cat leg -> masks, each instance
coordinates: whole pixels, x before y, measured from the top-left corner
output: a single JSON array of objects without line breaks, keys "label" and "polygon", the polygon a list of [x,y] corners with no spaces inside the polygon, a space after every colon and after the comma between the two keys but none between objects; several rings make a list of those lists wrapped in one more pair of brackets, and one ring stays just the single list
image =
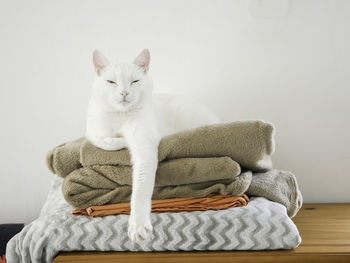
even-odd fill
[{"label": "cat leg", "polygon": [[122,137],[115,138],[113,137],[107,137],[91,136],[87,136],[87,139],[95,146],[104,150],[111,151],[119,150],[127,147],[126,140]]},{"label": "cat leg", "polygon": [[141,129],[135,126],[126,128],[124,134],[127,140],[132,159],[133,167],[132,182],[131,213],[129,219],[128,235],[133,242],[144,240],[152,233],[152,226],[150,218],[151,208],[151,200],[154,186],[155,176],[158,164],[158,147],[160,139],[157,131],[145,131],[145,127],[143,124]]}]

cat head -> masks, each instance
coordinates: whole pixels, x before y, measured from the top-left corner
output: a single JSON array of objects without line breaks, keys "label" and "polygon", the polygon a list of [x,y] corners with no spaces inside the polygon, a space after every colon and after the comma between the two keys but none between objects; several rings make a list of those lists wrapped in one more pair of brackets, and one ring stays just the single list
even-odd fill
[{"label": "cat head", "polygon": [[142,107],[143,103],[149,98],[152,92],[152,81],[147,74],[150,62],[150,53],[146,48],[137,56],[133,63],[127,64],[112,64],[100,51],[96,50],[93,53],[93,62],[96,74],[96,75],[93,85],[93,98],[98,105],[106,110],[110,111],[123,112],[130,111],[136,108]]}]

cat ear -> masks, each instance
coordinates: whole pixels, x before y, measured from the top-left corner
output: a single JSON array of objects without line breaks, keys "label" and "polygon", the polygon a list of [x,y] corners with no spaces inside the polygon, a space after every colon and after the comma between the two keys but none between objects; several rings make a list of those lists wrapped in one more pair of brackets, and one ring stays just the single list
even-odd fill
[{"label": "cat ear", "polygon": [[134,61],[134,65],[135,64],[143,69],[146,74],[149,68],[150,60],[150,53],[148,49],[144,49],[138,56]]},{"label": "cat ear", "polygon": [[93,61],[96,73],[99,75],[100,75],[102,70],[110,64],[110,62],[108,60],[100,51],[96,50],[93,53]]}]

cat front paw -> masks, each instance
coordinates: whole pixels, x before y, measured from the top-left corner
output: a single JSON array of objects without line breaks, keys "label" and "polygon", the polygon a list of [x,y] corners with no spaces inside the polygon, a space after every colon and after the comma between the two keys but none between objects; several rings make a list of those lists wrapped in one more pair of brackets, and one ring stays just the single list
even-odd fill
[{"label": "cat front paw", "polygon": [[124,148],[127,148],[127,144],[125,138],[121,137],[106,137],[96,136],[89,134],[86,135],[86,136],[89,141],[96,147],[107,151],[113,151],[120,150]]},{"label": "cat front paw", "polygon": [[104,140],[103,141],[100,146],[102,146],[99,148],[101,148],[108,151],[113,151],[120,150],[124,148],[126,148],[126,142],[124,138],[118,138],[106,137],[102,139]]},{"label": "cat front paw", "polygon": [[134,242],[139,242],[145,240],[149,238],[152,232],[153,228],[150,219],[140,218],[135,218],[132,214],[129,218],[128,237]]}]

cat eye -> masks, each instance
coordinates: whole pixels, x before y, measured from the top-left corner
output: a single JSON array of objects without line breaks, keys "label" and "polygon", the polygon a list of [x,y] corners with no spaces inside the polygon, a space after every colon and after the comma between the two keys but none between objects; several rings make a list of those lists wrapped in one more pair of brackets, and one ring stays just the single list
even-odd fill
[{"label": "cat eye", "polygon": [[140,80],[135,80],[130,83],[133,84],[139,81]]},{"label": "cat eye", "polygon": [[108,83],[112,84],[116,84],[117,83],[111,80],[107,80]]}]

